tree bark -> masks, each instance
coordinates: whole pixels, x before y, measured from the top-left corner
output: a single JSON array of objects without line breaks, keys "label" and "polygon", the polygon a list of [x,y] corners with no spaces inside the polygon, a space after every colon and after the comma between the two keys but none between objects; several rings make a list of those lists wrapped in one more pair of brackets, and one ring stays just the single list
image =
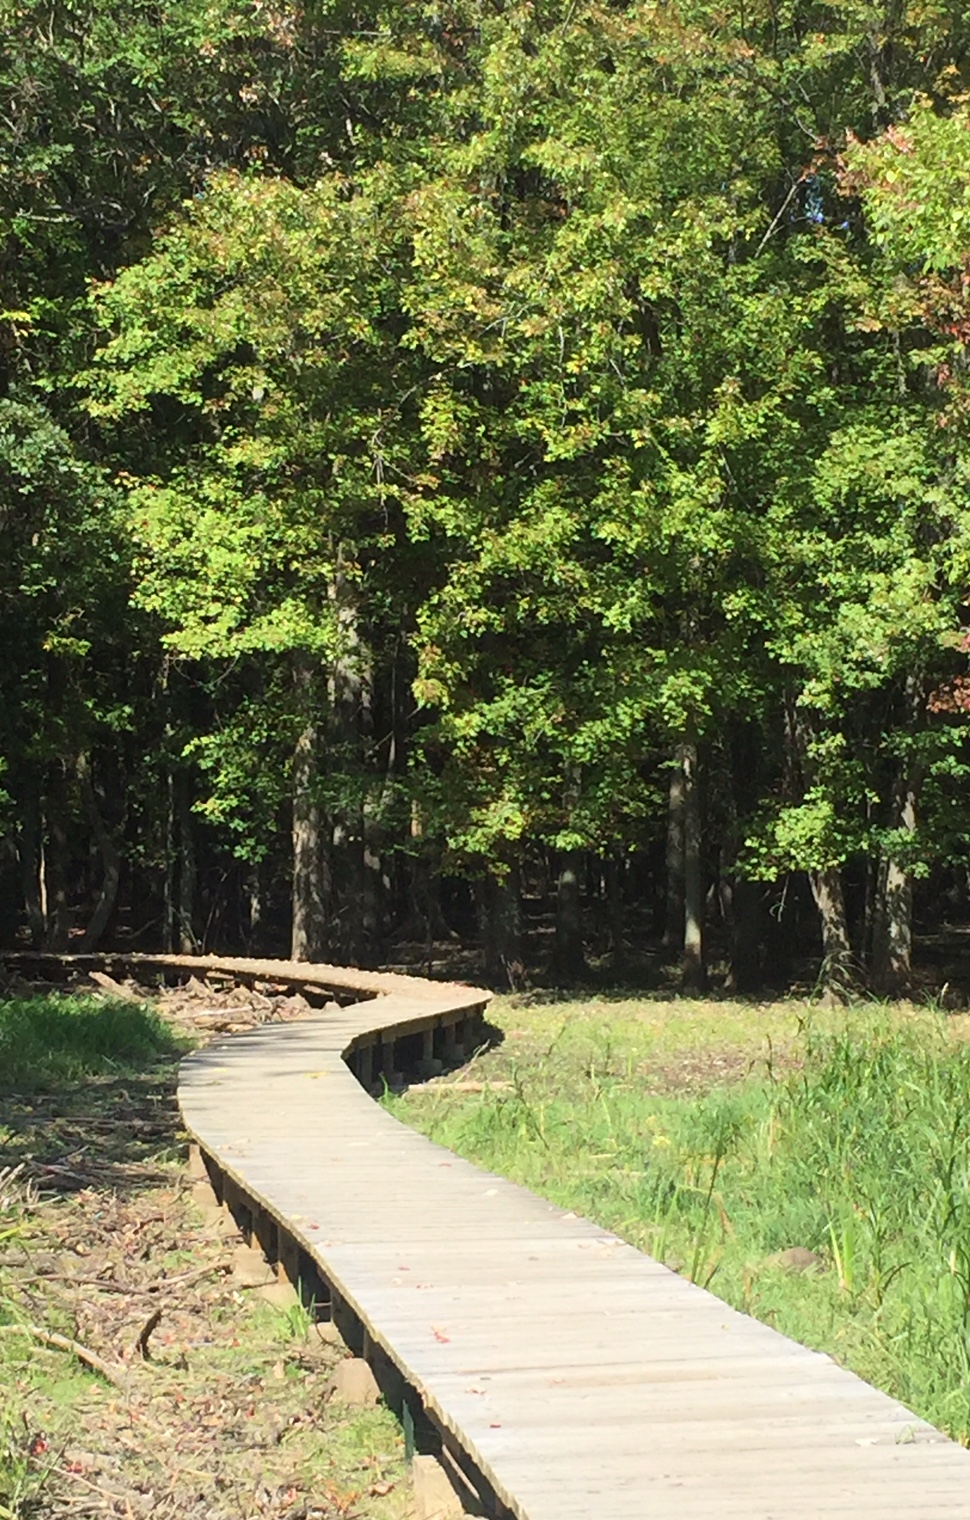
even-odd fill
[{"label": "tree bark", "polygon": [[855,979],[841,872],[837,865],[809,873],[810,884],[820,916],[822,939],[822,962],[820,970],[820,984],[828,997],[845,1001]]},{"label": "tree bark", "polygon": [[522,962],[519,867],[513,865],[502,879],[490,872],[483,878],[478,887],[479,912],[483,945],[485,977],[491,986],[504,990],[514,990],[521,982],[524,970]]},{"label": "tree bark", "polygon": [[253,954],[258,951],[263,911],[262,885],[259,863],[253,861],[246,874],[244,890],[246,907],[245,940],[248,953]]},{"label": "tree bark", "polygon": [[122,856],[103,818],[91,776],[89,762],[85,755],[78,761],[78,777],[82,800],[89,819],[92,833],[102,863],[102,882],[98,898],[80,942],[81,952],[90,952],[98,947],[110,920],[116,904],[121,877]]},{"label": "tree bark", "polygon": [[341,646],[329,676],[330,720],[328,750],[336,759],[347,796],[334,810],[332,817],[331,942],[337,954],[355,964],[372,964],[379,960],[385,939],[386,901],[379,809],[372,804],[371,787],[376,780],[368,771],[372,738],[373,671],[369,652],[361,639],[356,592],[339,570],[329,592],[336,607]]},{"label": "tree bark", "polygon": [[610,959],[613,972],[618,975],[626,970],[626,948],[624,936],[625,926],[624,897],[624,857],[616,850],[608,859],[606,865],[610,946]]},{"label": "tree bark", "polygon": [[177,938],[180,953],[186,955],[196,954],[199,947],[194,930],[194,920],[196,877],[195,831],[190,798],[188,776],[183,772],[178,779],[178,813],[179,859],[177,913]]},{"label": "tree bark", "polygon": [[70,939],[70,911],[68,889],[68,879],[70,862],[68,832],[68,796],[67,781],[63,764],[56,761],[51,767],[47,791],[47,844],[44,861],[44,894],[46,901],[46,928],[44,948],[59,953],[68,950]]},{"label": "tree bark", "polygon": [[[911,976],[913,885],[911,873],[890,856],[885,853],[879,861],[873,931],[873,973],[876,987],[893,996],[902,995],[909,987]],[[916,832],[917,789],[911,779],[902,778],[895,791],[893,827],[910,835]]]},{"label": "tree bark", "polygon": [[308,655],[297,656],[294,675],[303,722],[294,750],[292,773],[292,867],[291,958],[297,962],[323,959],[326,925],[321,817],[317,794],[318,731],[313,712],[314,684],[312,663]]},{"label": "tree bark", "polygon": [[581,977],[586,968],[582,929],[580,875],[583,865],[583,851],[571,851],[562,856],[557,880],[554,966],[557,973],[571,982]]},{"label": "tree bark", "polygon": [[703,933],[704,911],[701,798],[699,789],[697,744],[694,732],[690,728],[681,747],[683,788],[684,928],[682,969],[684,989],[697,992],[703,990],[706,980]]},{"label": "tree bark", "polygon": [[14,839],[9,837],[0,841],[0,947],[13,949],[16,945],[20,903],[18,868],[19,864],[18,848]]},{"label": "tree bark", "polygon": [[43,949],[46,935],[46,914],[43,899],[43,833],[39,799],[34,792],[24,801],[21,811],[21,824],[17,841],[18,854],[21,870],[23,897],[32,948]]},{"label": "tree bark", "polygon": [[678,955],[682,954],[684,945],[685,885],[685,851],[684,828],[685,799],[684,748],[682,744],[675,747],[673,764],[670,774],[668,797],[666,846],[666,918],[663,944],[667,950]]}]

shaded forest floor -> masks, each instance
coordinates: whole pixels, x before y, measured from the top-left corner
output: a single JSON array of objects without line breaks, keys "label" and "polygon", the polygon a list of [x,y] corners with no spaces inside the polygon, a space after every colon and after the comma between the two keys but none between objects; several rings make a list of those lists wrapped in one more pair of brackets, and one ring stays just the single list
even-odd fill
[{"label": "shaded forest floor", "polygon": [[533,993],[494,1000],[489,1012],[497,1037],[461,1071],[420,1084],[386,1100],[395,1114],[457,1152],[605,1226],[739,1308],[841,1362],[968,1445],[970,1438],[970,1019],[906,1006],[822,1010],[800,1001],[759,1004]]},{"label": "shaded forest floor", "polygon": [[156,1018],[134,1003],[52,998],[0,1003],[0,1128],[0,1517],[156,1517],[160,1520],[401,1520],[411,1506],[399,1426],[385,1409],[349,1409],[331,1401],[331,1379],[342,1349],[323,1337],[303,1312],[253,1271],[235,1233],[194,1200],[174,1096],[175,1069],[188,1035],[301,1012],[290,1001],[191,990],[169,999],[168,1018]]}]

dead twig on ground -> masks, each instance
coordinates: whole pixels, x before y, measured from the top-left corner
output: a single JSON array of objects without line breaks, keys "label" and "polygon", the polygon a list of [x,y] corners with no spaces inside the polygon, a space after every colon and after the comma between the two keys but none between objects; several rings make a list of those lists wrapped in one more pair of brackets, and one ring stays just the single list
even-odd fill
[{"label": "dead twig on ground", "polygon": [[65,1273],[38,1273],[14,1279],[13,1285],[20,1288],[43,1283],[60,1284],[73,1288],[88,1288],[133,1298],[151,1296],[173,1287],[184,1288],[211,1275],[225,1275],[231,1271],[231,1263],[223,1262],[210,1265],[177,1275],[164,1277],[153,1283],[143,1286],[113,1279],[87,1276],[80,1277]]},{"label": "dead twig on ground", "polygon": [[151,1360],[149,1345],[150,1338],[160,1322],[163,1314],[163,1309],[159,1306],[152,1313],[143,1326],[134,1344],[133,1355],[139,1355],[145,1361]]},{"label": "dead twig on ground", "polygon": [[29,1323],[0,1325],[0,1334],[19,1334],[27,1336],[51,1348],[69,1352],[84,1364],[104,1377],[115,1386],[123,1389],[127,1383],[127,1370],[122,1366],[110,1363],[82,1343],[56,1332],[47,1331],[40,1327]]}]

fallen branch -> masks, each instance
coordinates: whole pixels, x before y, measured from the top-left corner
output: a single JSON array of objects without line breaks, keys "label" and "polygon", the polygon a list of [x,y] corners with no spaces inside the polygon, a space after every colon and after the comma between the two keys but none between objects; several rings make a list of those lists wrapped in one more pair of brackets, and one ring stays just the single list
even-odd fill
[{"label": "fallen branch", "polygon": [[220,1274],[224,1275],[232,1271],[232,1264],[228,1262],[220,1262],[211,1265],[195,1269],[176,1276],[164,1277],[149,1285],[144,1291],[153,1294],[174,1287],[184,1287],[211,1275]]},{"label": "fallen branch", "polygon": [[82,1343],[56,1332],[51,1332],[31,1324],[18,1324],[0,1325],[0,1334],[8,1333],[25,1335],[51,1348],[66,1351],[73,1355],[81,1362],[119,1388],[125,1387],[127,1382],[127,1371],[124,1367],[110,1363]]},{"label": "fallen branch", "polygon": [[149,1349],[149,1343],[151,1336],[161,1320],[163,1311],[161,1307],[155,1309],[143,1326],[136,1340],[133,1353],[140,1355],[143,1360],[151,1360]]}]

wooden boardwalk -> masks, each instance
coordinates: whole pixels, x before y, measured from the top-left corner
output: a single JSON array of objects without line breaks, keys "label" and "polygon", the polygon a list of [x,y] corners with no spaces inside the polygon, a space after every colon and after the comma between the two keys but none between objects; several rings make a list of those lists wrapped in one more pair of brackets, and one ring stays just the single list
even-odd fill
[{"label": "wooden boardwalk", "polygon": [[315,1271],[333,1295],[334,1312],[359,1328],[363,1351],[429,1418],[454,1456],[480,1478],[487,1509],[531,1520],[907,1520],[970,1520],[970,1454],[853,1375],[729,1307],[604,1231],[457,1157],[404,1127],[376,1105],[347,1066],[365,1077],[458,1048],[475,1035],[486,997],[474,989],[334,968],[158,957],[146,964],[306,983],[370,999],[293,1024],[265,1027],[208,1047],[184,1062],[179,1095],[185,1122],[259,1239],[297,1275]]}]

